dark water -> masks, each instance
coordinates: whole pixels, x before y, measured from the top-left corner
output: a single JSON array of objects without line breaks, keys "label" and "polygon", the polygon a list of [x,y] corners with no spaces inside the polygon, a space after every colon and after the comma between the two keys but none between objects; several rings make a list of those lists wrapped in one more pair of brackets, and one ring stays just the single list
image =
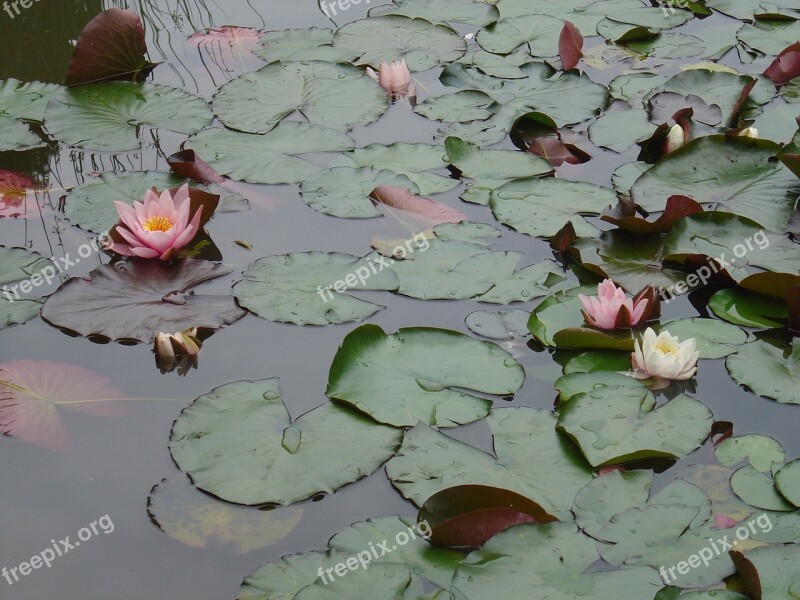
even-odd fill
[{"label": "dark water", "polygon": [[[324,548],[329,537],[354,522],[378,516],[415,514],[415,508],[391,488],[383,471],[316,502],[304,502],[302,520],[290,535],[269,548],[236,557],[223,547],[192,549],[169,537],[149,520],[146,503],[151,488],[164,478],[182,480],[166,446],[173,420],[193,398],[230,381],[280,376],[287,408],[294,418],[323,403],[329,364],[342,338],[357,325],[303,328],[269,322],[250,315],[212,337],[203,348],[200,369],[183,378],[158,373],[149,346],[100,345],[66,336],[39,319],[0,332],[0,362],[27,359],[72,363],[108,376],[130,396],[158,400],[126,402],[127,417],[107,418],[63,412],[63,420],[75,443],[70,453],[53,452],[8,437],[0,437],[0,568],[16,566],[69,534],[74,543],[78,530],[107,513],[115,531],[101,534],[11,586],[0,578],[0,597],[15,600],[79,599],[84,600],[215,600],[235,598],[241,579],[262,564],[290,553]],[[184,41],[195,30],[229,24],[271,29],[332,25],[312,0],[233,0],[88,1],[40,0],[13,19],[0,11],[0,78],[62,82],[72,48],[71,42],[94,15],[114,5],[140,13],[145,23],[151,59],[166,61],[154,71],[153,82],[180,87],[209,99],[216,88],[237,75],[237,66],[218,56],[217,63]],[[304,205],[296,186],[242,186],[252,191],[252,212],[218,215],[208,228],[235,274],[259,256],[311,250],[367,253],[370,237],[398,237],[403,233],[393,220],[347,221],[321,215]],[[63,190],[81,183],[94,171],[168,170],[164,157],[177,150],[184,138],[168,132],[145,132],[144,151],[118,155],[100,155],[53,147],[22,153],[0,153],[0,168],[33,173],[50,183],[52,191],[39,196],[40,211],[31,203],[30,219],[0,220],[0,244],[22,246],[58,256],[74,251],[88,236],[68,224],[56,211]],[[725,373],[722,361],[704,361],[699,372],[697,396],[712,408],[718,420],[735,421],[737,435],[757,431],[782,440],[790,457],[800,450],[789,407],[741,391]],[[427,302],[375,292],[361,296],[388,306],[371,320],[388,331],[416,324],[465,330],[464,319],[473,310],[497,308],[472,302]],[[552,383],[561,373],[553,358],[519,344],[511,350],[526,366],[527,380],[514,403],[550,408],[554,398]],[[402,104],[395,107],[376,125],[354,132],[357,142],[430,141],[436,127]],[[635,157],[590,149],[596,160],[560,171],[560,176],[609,184],[613,168]],[[526,251],[525,265],[550,255],[545,242],[505,231],[496,248]],[[460,203],[457,189],[436,198],[467,213],[473,221],[494,223],[488,208]],[[491,451],[491,439],[484,423],[476,423],[449,434]],[[696,314],[685,300],[664,307],[667,318]],[[432,95],[442,90],[435,71],[419,76]],[[367,4],[350,8],[336,24],[364,17]],[[614,73],[590,71],[595,80],[607,82]],[[708,460],[707,447],[685,463]],[[232,243],[242,239],[255,247],[252,253]],[[70,274],[83,275],[96,265],[85,264]]]}]

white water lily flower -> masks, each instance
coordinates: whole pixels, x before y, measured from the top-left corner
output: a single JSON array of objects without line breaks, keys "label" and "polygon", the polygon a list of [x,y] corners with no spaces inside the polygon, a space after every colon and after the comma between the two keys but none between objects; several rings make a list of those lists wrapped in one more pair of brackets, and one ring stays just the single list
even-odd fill
[{"label": "white water lily flower", "polygon": [[635,349],[632,355],[633,377],[639,379],[646,379],[652,377],[669,380],[687,380],[693,377],[697,370],[697,362],[700,354],[696,349],[696,342],[694,337],[681,342],[678,338],[663,330],[658,336],[652,328],[648,328],[644,333],[640,344],[639,340],[635,340]]},{"label": "white water lily flower", "polygon": [[665,143],[664,150],[665,154],[670,153],[685,145],[687,142],[687,137],[682,125],[676,124],[672,126],[669,132]]},{"label": "white water lily flower", "polygon": [[758,139],[758,132],[757,128],[751,126],[741,131],[738,135],[742,137],[747,137],[755,139]]}]

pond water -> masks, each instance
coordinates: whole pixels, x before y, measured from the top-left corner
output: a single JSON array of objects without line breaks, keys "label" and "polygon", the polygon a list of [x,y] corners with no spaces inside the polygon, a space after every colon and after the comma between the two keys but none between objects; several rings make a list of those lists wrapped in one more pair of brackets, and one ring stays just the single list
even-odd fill
[{"label": "pond water", "polygon": [[[101,532],[11,586],[0,578],[0,598],[27,600],[60,597],[86,600],[203,599],[237,598],[242,579],[264,564],[289,554],[325,549],[329,538],[354,523],[374,517],[400,516],[415,518],[418,508],[394,490],[383,468],[335,492],[275,510],[236,508],[234,512],[264,517],[270,542],[243,554],[221,542],[186,544],[165,533],[147,509],[179,512],[181,505],[204,504],[209,512],[222,502],[194,488],[173,461],[168,445],[174,420],[195,398],[229,382],[280,377],[282,399],[293,419],[325,403],[329,367],[343,339],[361,323],[305,327],[270,321],[250,313],[205,341],[197,368],[184,377],[159,373],[150,344],[99,343],[67,334],[40,318],[0,330],[0,363],[27,360],[75,365],[104,376],[132,399],[116,403],[123,409],[118,416],[101,416],[72,411],[59,411],[72,445],[63,453],[9,436],[0,437],[0,567],[14,567],[69,535],[74,543],[80,529],[106,515],[114,531]],[[340,26],[365,18],[371,4],[358,4],[328,20],[314,0],[40,0],[12,18],[0,11],[0,78],[63,84],[74,42],[90,19],[111,7],[127,8],[143,18],[150,60],[160,63],[147,81],[179,88],[209,101],[222,85],[266,63],[250,55],[234,57],[226,47],[186,42],[194,32],[228,24],[266,30]],[[203,292],[226,294],[247,266],[259,257],[313,251],[367,255],[372,238],[399,239],[409,234],[390,214],[378,219],[342,219],[317,212],[305,204],[296,185],[237,183],[235,188],[250,201],[250,211],[217,214],[207,228],[233,274],[202,286]],[[141,151],[106,154],[55,143],[27,151],[0,152],[0,169],[26,174],[48,185],[29,197],[22,218],[0,218],[0,246],[26,248],[47,256],[74,256],[91,235],[67,221],[60,201],[68,191],[103,172],[170,171],[165,158],[181,149],[187,135],[143,127]],[[703,360],[689,391],[711,409],[715,421],[731,421],[737,436],[755,432],[780,440],[788,461],[800,455],[796,406],[758,396],[737,385],[726,371],[723,359]],[[464,322],[471,312],[501,308],[471,300],[427,301],[381,291],[368,291],[356,295],[387,307],[366,320],[389,332],[416,326],[450,329],[474,336]],[[495,398],[495,405],[552,409],[557,394],[552,385],[563,373],[549,350],[527,338],[504,343],[525,370],[525,384],[509,399]],[[355,127],[351,134],[358,148],[374,143],[432,143],[441,124],[414,113],[407,99],[400,99],[375,124]],[[503,231],[493,248],[525,253],[519,265],[531,265],[552,257],[548,240],[524,235],[497,223],[488,207],[459,201],[464,184],[433,198],[466,214],[471,222],[496,224]],[[558,178],[609,186],[616,167],[637,160],[638,146],[619,153],[604,150],[575,134],[592,161],[558,167]],[[680,72],[680,65],[699,58],[617,62],[604,69],[582,66],[592,80],[605,85],[629,67],[648,68],[668,77]],[[713,447],[709,441],[656,478],[655,489],[688,472],[692,464],[715,464]],[[492,433],[484,420],[446,430],[446,434],[491,453]],[[439,81],[441,67],[415,73],[420,101],[451,91]],[[717,13],[671,30],[709,39],[704,32],[735,22],[730,17]],[[706,316],[684,297],[663,306],[662,322],[675,318]],[[774,57],[768,56],[743,66],[734,50],[718,61],[750,73],[761,73]],[[69,277],[85,276],[109,258],[94,254],[69,271]],[[175,497],[150,499],[153,488],[163,480]],[[603,39],[596,35],[585,39],[585,48],[596,47]],[[541,299],[512,305],[530,312]],[[453,24],[461,35],[477,30],[474,26]],[[66,277],[39,291],[52,294]],[[493,148],[515,149],[507,137]],[[311,158],[323,165],[331,157],[321,153]],[[38,376],[48,378],[47,363],[42,362]]]}]

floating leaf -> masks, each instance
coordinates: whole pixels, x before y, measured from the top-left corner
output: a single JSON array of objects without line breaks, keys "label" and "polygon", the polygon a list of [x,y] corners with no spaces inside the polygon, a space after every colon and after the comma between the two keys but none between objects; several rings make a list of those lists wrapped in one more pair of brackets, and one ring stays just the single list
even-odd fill
[{"label": "floating leaf", "polygon": [[333,49],[333,30],[313,27],[299,29],[265,32],[261,38],[261,47],[255,50],[256,55],[270,63],[278,61],[312,61],[321,60],[339,63],[345,63],[354,60],[358,55],[358,51],[351,50],[349,51]]},{"label": "floating leaf", "polygon": [[27,125],[12,118],[0,115],[0,151],[17,150],[29,149],[34,147],[43,146],[44,142],[36,135],[31,131]]},{"label": "floating leaf", "polygon": [[427,527],[432,529],[431,539],[433,543],[446,547],[472,549],[478,548],[493,536],[510,527],[524,523],[537,523],[542,524],[558,520],[545,511],[535,502],[512,491],[482,485],[462,485],[440,491],[426,501],[418,514],[418,522],[426,523]]},{"label": "floating leaf", "polygon": [[482,27],[493,23],[499,19],[499,12],[493,4],[468,0],[393,0],[392,4],[377,6],[369,11],[370,17],[381,15],[401,15],[414,18],[423,18],[433,22],[451,22],[467,24]]},{"label": "floating leaf", "polygon": [[664,211],[655,221],[651,222],[637,217],[634,205],[630,200],[624,199],[620,200],[616,208],[612,210],[606,210],[601,216],[601,220],[611,223],[626,231],[641,234],[664,233],[670,230],[676,221],[684,217],[703,211],[702,207],[695,201],[685,196],[675,195],[668,198]]},{"label": "floating leaf", "polygon": [[124,409],[112,401],[125,399],[125,394],[111,384],[111,380],[81,367],[49,361],[20,360],[0,364],[0,433],[53,450],[68,451],[72,443],[61,419],[60,408],[100,416],[118,416],[125,414]]},{"label": "floating leaf", "polygon": [[781,467],[774,475],[774,479],[777,490],[796,507],[800,508],[800,460],[794,460]]},{"label": "floating leaf", "polygon": [[42,317],[52,325],[86,336],[99,336],[112,340],[133,340],[148,344],[153,342],[157,333],[181,331],[193,327],[216,329],[240,319],[245,314],[230,296],[198,294],[192,290],[195,286],[230,273],[228,268],[202,260],[186,260],[165,266],[158,261],[135,261],[98,267],[85,278],[72,278],[47,300],[42,310]]},{"label": "floating leaf", "polygon": [[129,80],[138,80],[156,65],[146,60],[147,47],[141,19],[136,13],[115,7],[102,12],[89,22],[79,36],[69,64],[66,85],[73,86],[111,79],[125,78]]},{"label": "floating leaf", "polygon": [[363,325],[349,334],[342,343],[331,365],[326,395],[348,403],[380,422],[396,426],[412,426],[419,422],[450,428],[485,417],[492,405],[491,400],[472,393],[457,391],[454,387],[484,394],[510,395],[520,388],[524,380],[524,371],[519,363],[504,350],[493,343],[476,340],[455,331],[431,328],[404,328],[389,336],[376,325]]},{"label": "floating leaf", "polygon": [[486,419],[493,434],[496,457],[420,424],[406,433],[402,447],[386,466],[387,473],[394,486],[408,499],[421,507],[425,501],[439,491],[461,484],[485,485],[511,490],[535,501],[546,511],[560,519],[570,520],[572,501],[578,490],[592,478],[591,470],[577,449],[560,436],[555,429],[557,416],[549,410],[518,407],[493,409]]},{"label": "floating leaf", "polygon": [[715,315],[729,322],[747,327],[766,328],[781,327],[788,316],[786,303],[780,300],[749,292],[736,288],[730,288],[717,291],[710,299],[708,305]]},{"label": "floating leaf", "polygon": [[800,75],[800,43],[795,43],[782,50],[779,54],[763,73],[777,85],[783,85]]},{"label": "floating leaf", "polygon": [[190,476],[194,485],[227,501],[250,505],[273,503],[287,505],[307,499],[321,492],[330,493],[373,472],[392,455],[400,440],[401,432],[379,424],[353,411],[327,403],[292,421],[281,399],[279,382],[277,378],[258,381],[240,381],[224,385],[196,399],[175,421],[170,438],[170,451],[178,467]]},{"label": "floating leaf", "polygon": [[572,223],[579,236],[595,236],[598,230],[580,215],[594,214],[598,215],[604,208],[617,202],[616,194],[610,189],[586,182],[569,181],[557,178],[514,180],[492,191],[490,205],[496,219],[522,233],[533,236],[552,237],[568,222]]},{"label": "floating leaf", "polygon": [[713,319],[705,318],[684,318],[664,322],[655,328],[656,333],[666,331],[682,340],[693,338],[696,342],[696,349],[700,354],[700,358],[707,359],[723,358],[735,352],[748,341],[748,334],[737,326]]},{"label": "floating leaf", "polygon": [[178,89],[159,85],[122,82],[108,82],[86,85],[60,92],[52,98],[45,115],[45,126],[48,132],[61,142],[65,144],[90,150],[117,152],[136,150],[140,148],[139,134],[142,126],[161,128],[192,135],[211,123],[213,114],[207,104],[200,98]]},{"label": "floating leaf", "polygon": [[298,183],[324,169],[298,156],[316,152],[346,151],[353,148],[353,141],[343,132],[306,123],[292,122],[281,122],[266,135],[258,135],[236,132],[219,128],[206,129],[188,140],[187,147],[191,148],[212,168],[220,174],[237,180],[258,183]]},{"label": "floating leaf", "polygon": [[508,54],[523,44],[527,44],[530,55],[537,57],[552,57],[558,53],[560,45],[558,30],[562,24],[555,18],[539,15],[527,15],[514,18],[503,19],[484,28],[478,32],[476,39],[480,46],[487,51],[496,54]]},{"label": "floating leaf", "polygon": [[739,574],[745,582],[745,587],[752,597],[764,600],[782,600],[800,596],[800,567],[797,560],[797,554],[800,549],[797,544],[785,544],[761,547],[742,553],[738,551],[731,551],[731,557]]},{"label": "floating leaf", "polygon": [[199,548],[222,545],[239,555],[272,546],[292,532],[299,523],[304,511],[302,507],[290,507],[267,511],[254,510],[219,502],[197,491],[186,478],[163,480],[152,488],[147,508],[151,519],[169,536],[190,547]]},{"label": "floating leaf", "polygon": [[443,223],[458,223],[467,219],[467,215],[448,206],[426,198],[420,198],[416,196],[408,189],[382,185],[375,188],[370,195],[371,199],[388,208],[393,215],[396,210],[407,218],[417,223],[420,230],[428,229]]},{"label": "floating leaf", "polygon": [[785,457],[784,452],[780,443],[772,437],[756,434],[747,434],[747,435],[724,439],[715,449],[715,455],[720,464],[731,467],[746,459],[754,467],[762,472],[769,472],[773,462],[783,463]]},{"label": "floating leaf", "polygon": [[[227,127],[249,133],[266,133],[287,117],[298,112],[309,123],[344,131],[360,125],[366,125],[378,119],[387,108],[388,102],[385,92],[360,70],[352,66],[319,61],[272,63],[255,72],[248,73],[223,86],[214,98],[213,105],[215,113]],[[353,102],[353,98],[359,98],[359,102]]]},{"label": "floating leaf", "polygon": [[503,309],[496,312],[486,311],[477,311],[469,314],[465,321],[467,326],[472,332],[487,338],[502,340],[512,339],[529,335],[527,324],[529,313],[519,309]]},{"label": "floating leaf", "polygon": [[751,465],[745,465],[734,472],[730,479],[730,485],[734,493],[742,500],[752,506],[762,509],[773,511],[780,511],[789,512],[797,508],[785,499],[777,490],[771,473],[763,473]]},{"label": "floating leaf", "polygon": [[0,115],[6,116],[25,121],[31,121],[41,123],[44,119],[45,109],[51,98],[64,88],[58,85],[39,82],[22,82],[16,79],[11,78],[0,82]]},{"label": "floating leaf", "polygon": [[348,23],[336,31],[333,42],[334,49],[346,52],[354,51],[359,53],[355,62],[359,65],[369,65],[377,69],[380,62],[388,62],[406,60],[411,71],[422,71],[459,59],[467,49],[466,41],[453,29],[445,25],[432,23],[427,20],[396,15],[387,15],[368,18]]},{"label": "floating leaf", "polygon": [[527,600],[534,589],[541,597],[555,600],[569,600],[575,598],[594,600],[619,596],[630,598],[647,598],[661,586],[661,580],[654,570],[647,568],[634,568],[612,571],[585,572],[598,558],[595,541],[582,533],[574,523],[550,523],[545,525],[524,524],[498,534],[483,547],[467,556],[453,578],[451,589],[463,600],[483,600],[497,593],[499,582],[503,582],[504,598],[511,600]]},{"label": "floating leaf", "polygon": [[742,345],[737,352],[726,359],[726,367],[732,378],[740,385],[745,386],[755,394],[772,398],[782,403],[800,404],[800,344],[796,344],[791,350],[779,348],[760,340]]},{"label": "floating leaf", "polygon": [[374,290],[393,290],[397,288],[398,280],[396,274],[379,262],[340,253],[307,252],[261,258],[244,270],[244,279],[234,286],[234,293],[241,306],[266,319],[300,325],[323,325],[362,321],[384,307],[338,291],[327,291],[339,281],[343,289]]},{"label": "floating leaf", "polygon": [[713,418],[711,411],[697,399],[681,395],[656,409],[653,395],[646,389],[607,387],[584,394],[578,394],[559,406],[558,429],[568,434],[580,447],[589,462],[595,467],[600,467],[655,458],[683,458],[698,448],[709,434]]}]

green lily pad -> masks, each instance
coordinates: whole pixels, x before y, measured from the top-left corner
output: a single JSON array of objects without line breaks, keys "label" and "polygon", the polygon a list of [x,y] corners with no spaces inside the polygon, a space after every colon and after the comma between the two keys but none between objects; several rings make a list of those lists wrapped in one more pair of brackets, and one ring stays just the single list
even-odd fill
[{"label": "green lily pad", "polygon": [[211,123],[213,116],[210,108],[201,98],[174,88],[158,85],[115,81],[84,85],[62,91],[53,96],[45,113],[45,128],[51,135],[64,144],[91,150],[114,152],[132,151],[140,148],[139,132],[142,126],[161,128],[186,134],[194,134]]},{"label": "green lily pad", "polygon": [[377,170],[387,170],[405,176],[416,184],[419,189],[418,193],[424,196],[444,192],[459,186],[457,179],[429,171],[446,169],[448,163],[445,159],[445,150],[442,146],[396,142],[390,145],[374,144],[353,151],[337,158],[331,163],[329,167],[370,167]]},{"label": "green lily pad", "polygon": [[605,18],[608,14],[641,8],[642,4],[633,0],[564,0],[558,3],[532,3],[527,0],[498,0],[497,6],[503,18],[534,14],[545,15],[562,20],[568,20],[574,24],[584,36],[596,35],[599,22]]},{"label": "green lily pad", "polygon": [[530,313],[519,309],[504,309],[496,312],[486,311],[476,311],[467,315],[465,322],[470,331],[484,337],[500,340],[506,340],[528,336],[527,323]]},{"label": "green lily pad", "polygon": [[715,455],[720,464],[730,467],[735,465],[746,459],[753,467],[762,472],[770,472],[773,462],[783,463],[785,457],[783,449],[780,443],[772,437],[756,434],[748,434],[743,436],[728,438],[719,443],[715,449]]},{"label": "green lily pad", "polygon": [[352,140],[343,132],[306,123],[292,122],[281,122],[267,134],[259,135],[236,132],[219,128],[206,129],[187,141],[186,147],[193,150],[211,167],[218,173],[236,180],[270,184],[287,183],[298,183],[323,169],[298,155],[317,152],[350,151],[354,146]]},{"label": "green lily pad", "polygon": [[418,191],[417,185],[406,176],[387,170],[368,167],[353,168],[339,166],[311,175],[302,182],[301,191],[306,204],[321,213],[342,218],[363,219],[382,216],[369,196],[378,186],[388,186],[408,189],[414,192]]},{"label": "green lily pad", "polygon": [[65,89],[61,86],[49,83],[35,82],[22,82],[13,78],[0,81],[0,115],[27,121],[42,122],[47,104],[54,95]]},{"label": "green lily pad", "polygon": [[[797,12],[792,19],[781,19],[759,20],[754,25],[747,24],[743,25],[737,34],[737,39],[751,49],[769,55],[777,55],[785,48],[794,43],[800,38],[800,24],[797,20]],[[782,1],[783,8],[789,8]],[[777,5],[777,1],[772,4]]]},{"label": "green lily pad", "polygon": [[53,268],[51,262],[39,254],[20,248],[8,248],[0,245],[0,330],[15,324],[21,324],[38,315],[42,305],[41,294],[30,295],[16,288],[20,283],[30,279],[48,267]]},{"label": "green lily pad", "polygon": [[568,361],[563,368],[565,375],[576,373],[580,374],[602,372],[624,372],[630,370],[631,366],[631,356],[629,352],[619,351],[597,350],[599,351],[589,351],[581,353]]},{"label": "green lily pad", "polygon": [[[642,394],[646,391],[645,385],[639,380],[634,379],[622,373],[611,371],[597,371],[599,372],[574,373],[566,374],[558,379],[553,386],[559,393],[559,402],[564,402],[580,394],[588,394],[603,388],[615,388],[630,387]],[[630,355],[628,355],[628,364],[626,370],[630,368]]]},{"label": "green lily pad", "polygon": [[694,140],[682,148],[669,154],[648,170],[636,181],[631,190],[632,199],[648,211],[663,210],[667,197],[677,194],[686,195],[714,210],[725,210],[750,218],[772,231],[785,232],[786,224],[794,209],[794,200],[800,193],[800,183],[787,167],[773,158],[781,148],[773,142],[740,137],[728,138],[717,135]]},{"label": "green lily pad", "polygon": [[549,410],[518,407],[493,409],[486,420],[493,433],[495,456],[451,438],[424,425],[420,425],[406,432],[402,448],[387,464],[386,471],[393,484],[405,497],[421,507],[427,499],[441,490],[463,484],[486,485],[510,490],[532,499],[557,518],[567,520],[571,518],[570,508],[576,492],[592,478],[591,470],[577,449],[561,437],[555,429],[557,416]]},{"label": "green lily pad", "polygon": [[445,145],[450,162],[462,176],[476,180],[466,194],[462,195],[462,200],[479,204],[489,204],[492,190],[514,179],[528,179],[551,173],[553,169],[548,161],[531,153],[503,149],[483,150],[477,145],[455,137],[446,137]]},{"label": "green lily pad", "polygon": [[713,319],[695,317],[675,320],[665,322],[656,327],[656,333],[666,331],[682,340],[693,338],[697,344],[697,350],[700,354],[700,358],[707,359],[723,358],[737,351],[739,347],[748,341],[748,334],[737,326]]},{"label": "green lily pad", "polygon": [[281,61],[315,61],[320,60],[338,63],[344,63],[349,62],[358,56],[358,52],[333,49],[333,30],[313,27],[298,29],[291,29],[266,32],[260,39],[260,47],[253,51],[256,55],[270,63]]},{"label": "green lily pad", "polygon": [[16,120],[12,118],[0,115],[0,151],[27,149],[44,145],[43,141],[31,131],[25,123]]},{"label": "green lily pad", "polygon": [[785,544],[761,547],[744,553],[732,552],[732,557],[737,570],[744,580],[747,591],[755,598],[763,600],[786,600],[800,597],[800,565],[796,559],[800,548],[799,544]]},{"label": "green lily pad", "polygon": [[[524,45],[515,51],[504,55],[494,54],[486,51],[479,47],[468,51],[458,62],[466,66],[473,66],[479,69],[483,74],[502,79],[520,79],[526,77],[520,67],[530,61],[531,57]],[[466,121],[460,115],[458,121]]]},{"label": "green lily pad", "polygon": [[378,67],[380,62],[388,62],[406,60],[411,71],[422,71],[457,60],[463,55],[467,47],[466,41],[453,29],[443,24],[434,24],[424,19],[395,15],[386,15],[367,18],[349,23],[338,29],[334,37],[334,49],[344,51],[355,51],[359,54],[355,62],[359,65],[370,65],[374,68]]},{"label": "green lily pad", "polygon": [[558,55],[558,46],[559,34],[563,25],[561,21],[552,17],[541,15],[526,15],[517,17],[503,19],[484,28],[478,32],[476,39],[479,45],[487,51],[496,54],[509,54],[522,44],[527,44],[530,54],[535,57],[552,57]]},{"label": "green lily pad", "polygon": [[761,340],[742,345],[737,352],[726,359],[726,367],[732,378],[740,385],[745,386],[755,394],[772,398],[782,403],[800,404],[800,344],[796,344],[791,350],[778,348]]},{"label": "green lily pad", "polygon": [[320,493],[332,493],[341,487],[371,474],[392,455],[400,441],[401,433],[392,428],[378,424],[354,411],[327,403],[292,421],[281,399],[279,379],[272,378],[259,381],[240,381],[224,385],[196,399],[175,421],[170,438],[170,451],[178,467],[190,476],[195,486],[227,501],[250,505],[273,503],[286,505],[301,501]]},{"label": "green lily pad", "polygon": [[384,112],[389,104],[385,91],[361,70],[351,66],[321,61],[272,63],[255,72],[248,73],[223,86],[214,98],[213,107],[216,114],[225,125],[236,130],[253,133],[266,133],[288,116],[298,112],[309,123],[344,131],[376,121]]},{"label": "green lily pad", "polygon": [[589,535],[595,538],[599,537],[602,528],[613,516],[629,508],[644,506],[648,500],[653,479],[653,472],[646,470],[623,471],[615,470],[595,478],[586,484],[575,496],[573,510],[578,526]]},{"label": "green lily pad", "polygon": [[387,600],[403,600],[406,590],[412,583],[411,573],[407,565],[385,563],[372,566],[368,569],[358,569],[350,573],[345,577],[337,578],[330,582],[322,583],[318,581],[304,588],[294,596],[292,600],[338,600],[342,598],[366,598],[373,594]]},{"label": "green lily pad", "polygon": [[482,27],[491,24],[499,19],[499,12],[493,4],[468,0],[393,0],[392,4],[378,6],[370,10],[370,17],[382,15],[400,15],[413,18],[423,18],[433,22],[454,22]]},{"label": "green lily pad", "polygon": [[543,179],[515,180],[500,186],[491,193],[490,206],[495,217],[500,222],[522,233],[533,236],[552,237],[568,222],[572,223],[578,236],[595,236],[599,231],[580,215],[599,215],[607,206],[616,204],[617,198],[613,190],[587,182],[570,181],[557,178],[545,178]]},{"label": "green lily pad", "polygon": [[614,597],[647,598],[660,586],[659,576],[651,568],[634,568],[612,571],[597,571],[586,574],[586,570],[599,558],[594,541],[580,532],[575,524],[555,522],[543,525],[523,524],[504,531],[494,537],[480,549],[468,555],[455,574],[451,588],[461,600],[484,600],[496,594],[500,581],[503,587],[503,597],[507,600],[530,600],[532,589],[543,598],[554,600],[570,600],[578,598],[597,600]]},{"label": "green lily pad", "polygon": [[777,490],[790,502],[796,507],[800,508],[800,460],[794,460],[780,468],[775,474],[774,479]]},{"label": "green lily pad", "polygon": [[420,422],[441,427],[453,427],[483,418],[490,410],[493,401],[472,393],[457,391],[454,387],[484,394],[510,395],[520,388],[524,380],[524,371],[520,364],[504,350],[493,343],[476,340],[455,331],[430,328],[404,328],[389,336],[376,325],[364,325],[350,333],[342,343],[331,366],[326,394],[330,397],[346,402],[380,422],[398,426],[412,426]]},{"label": "green lily pad", "polygon": [[730,485],[737,497],[752,506],[766,510],[786,512],[794,511],[797,507],[788,502],[785,497],[778,492],[771,474],[763,473],[751,465],[747,465],[734,472],[730,479]]},{"label": "green lily pad", "polygon": [[634,107],[642,107],[644,98],[657,88],[667,81],[667,77],[654,73],[649,72],[618,75],[609,84],[609,93],[612,98],[626,101]]},{"label": "green lily pad", "polygon": [[592,466],[600,467],[654,458],[682,458],[697,449],[708,436],[713,422],[713,415],[707,407],[697,400],[685,395],[681,395],[659,407],[655,408],[655,399],[649,391],[628,387],[604,387],[585,394],[580,394],[559,405],[558,429],[566,433],[577,443]]},{"label": "green lily pad", "polygon": [[626,43],[625,47],[644,57],[650,57],[676,59],[690,58],[702,54],[706,49],[704,41],[696,36],[678,33],[662,33],[654,39],[634,40]]},{"label": "green lily pad", "polygon": [[612,185],[615,191],[626,196],[630,196],[630,190],[636,180],[646,171],[652,166],[642,161],[637,161],[624,164],[617,168],[612,175]]},{"label": "green lily pad", "polygon": [[[764,269],[778,273],[797,274],[800,261],[800,246],[794,244],[783,234],[767,233],[754,220],[732,213],[716,211],[699,213],[681,219],[675,223],[664,241],[663,258],[669,261],[682,262],[692,254],[700,254],[715,259],[739,284],[746,285],[745,279],[750,275],[757,275]],[[775,295],[780,293],[778,289],[772,289],[768,292]]]},{"label": "green lily pad", "polygon": [[491,225],[483,223],[475,223],[468,221],[462,221],[459,223],[442,223],[434,227],[433,232],[437,239],[444,241],[458,241],[478,244],[488,248],[493,245],[494,241],[501,237],[501,232],[495,227]]},{"label": "green lily pad", "polygon": [[[398,284],[397,276],[389,269],[380,269],[367,259],[340,253],[307,252],[261,258],[244,270],[244,279],[234,286],[234,294],[241,306],[268,320],[301,325],[323,325],[362,321],[385,307],[336,291],[325,291],[341,279],[345,287],[363,290],[395,290]],[[363,276],[365,283],[361,284],[356,274]]]},{"label": "green lily pad", "polygon": [[503,287],[502,293],[510,292],[514,284],[508,280],[517,274],[515,266],[521,257],[520,253],[508,251],[504,252],[493,251],[479,244],[455,241],[430,240],[428,249],[415,255],[412,260],[402,260],[394,262],[391,268],[397,273],[400,282],[398,292],[404,295],[425,300],[436,299],[467,299],[489,293],[497,283]]},{"label": "green lily pad", "polygon": [[146,191],[154,187],[159,191],[179,187],[187,182],[191,186],[220,196],[220,203],[216,211],[220,213],[247,210],[249,206],[248,201],[241,195],[215,184],[207,186],[167,173],[153,171],[120,173],[110,172],[101,173],[99,177],[90,179],[69,191],[65,201],[65,215],[71,223],[89,231],[100,233],[107,231],[119,222],[119,216],[113,203],[116,200],[132,205],[136,201],[143,201]]},{"label": "green lily pad", "polygon": [[355,557],[364,550],[388,540],[393,543],[401,539],[412,538],[405,544],[396,543],[392,552],[373,560],[371,564],[395,563],[407,565],[413,573],[430,581],[441,587],[448,587],[456,568],[464,557],[464,553],[454,550],[433,546],[423,538],[423,534],[430,535],[430,529],[422,524],[418,525],[411,520],[393,517],[375,518],[355,524],[332,537],[329,542],[329,547],[332,551]]},{"label": "green lily pad", "polygon": [[432,120],[466,122],[478,120],[484,120],[495,114],[488,108],[494,102],[492,98],[484,92],[476,90],[464,90],[453,93],[428,97],[414,108],[414,112]]},{"label": "green lily pad", "polygon": [[716,292],[710,299],[708,305],[715,315],[731,323],[747,327],[766,328],[781,327],[788,317],[788,310],[785,301],[767,297],[736,288],[728,288]]},{"label": "green lily pad", "polygon": [[639,141],[650,138],[656,130],[656,126],[650,123],[647,112],[643,109],[630,109],[605,114],[597,119],[589,128],[590,139],[595,145],[607,148],[615,152],[623,152]]},{"label": "green lily pad", "polygon": [[560,266],[549,258],[536,264],[525,267],[516,271],[512,274],[495,280],[494,285],[488,292],[474,298],[480,302],[499,304],[509,304],[515,302],[525,302],[546,295],[571,284],[567,282],[566,277],[562,274]]}]

